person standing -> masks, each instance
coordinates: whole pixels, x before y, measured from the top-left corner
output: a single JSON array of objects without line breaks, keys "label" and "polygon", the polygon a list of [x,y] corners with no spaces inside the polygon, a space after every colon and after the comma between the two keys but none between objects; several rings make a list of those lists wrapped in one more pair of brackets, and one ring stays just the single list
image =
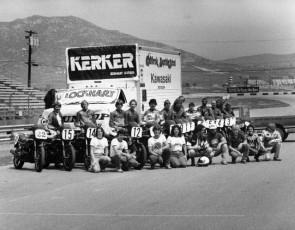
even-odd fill
[{"label": "person standing", "polygon": [[130,109],[125,112],[126,120],[126,122],[125,120],[128,130],[130,131],[132,127],[139,127],[141,123],[140,121],[140,117],[136,110],[135,109],[137,105],[137,101],[134,99],[132,99],[129,103]]},{"label": "person standing", "polygon": [[156,163],[159,163],[161,167],[165,167],[166,169],[170,169],[170,160],[171,152],[167,143],[166,137],[162,134],[161,133],[161,129],[160,125],[157,125],[153,127],[154,136],[149,138],[148,141],[148,148],[150,156],[149,156],[151,164],[151,169],[154,169]]},{"label": "person standing", "polygon": [[213,113],[211,109],[207,107],[207,98],[203,98],[202,101],[202,105],[197,108],[197,110],[201,115],[204,119],[205,120],[214,120],[215,118]]},{"label": "person standing", "polygon": [[74,126],[80,127],[84,126],[87,123],[94,123],[92,124],[96,125],[96,120],[94,111],[88,109],[89,104],[88,103],[86,100],[83,100],[81,103],[82,110],[78,111],[76,115],[76,119],[74,123],[76,125]]},{"label": "person standing", "polygon": [[156,125],[159,124],[162,119],[162,116],[159,110],[156,109],[157,103],[156,99],[151,99],[149,102],[149,104],[150,108],[145,112],[143,116],[144,122],[146,122],[147,127],[151,127]]},{"label": "person standing", "polygon": [[109,124],[110,127],[115,129],[116,131],[121,130],[122,130],[126,131],[125,126],[126,128],[125,119],[125,111],[122,110],[123,105],[123,101],[120,99],[118,99],[115,104],[116,108],[116,110],[110,113],[110,117]]},{"label": "person standing", "polygon": [[217,109],[216,103],[217,102],[213,100],[211,103],[211,108],[214,115],[214,118],[217,119],[223,119],[223,115],[220,109],[218,107]]}]

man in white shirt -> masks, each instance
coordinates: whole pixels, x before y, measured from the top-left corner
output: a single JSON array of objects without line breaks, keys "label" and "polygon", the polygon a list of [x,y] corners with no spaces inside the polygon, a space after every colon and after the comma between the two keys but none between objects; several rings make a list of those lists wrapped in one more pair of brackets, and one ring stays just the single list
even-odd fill
[{"label": "man in white shirt", "polygon": [[130,166],[134,168],[137,167],[139,163],[135,160],[137,157],[133,154],[129,154],[128,146],[127,142],[123,140],[124,134],[124,130],[119,130],[116,138],[115,138],[111,141],[110,154],[111,159],[115,162],[116,168],[118,172],[122,172],[121,165],[122,164],[123,169],[128,172]]}]

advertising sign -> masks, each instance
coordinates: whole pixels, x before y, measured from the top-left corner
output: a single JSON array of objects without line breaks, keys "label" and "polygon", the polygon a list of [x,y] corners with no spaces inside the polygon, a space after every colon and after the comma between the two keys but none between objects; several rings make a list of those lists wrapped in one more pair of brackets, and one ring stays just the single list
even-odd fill
[{"label": "advertising sign", "polygon": [[181,70],[180,55],[156,52],[154,52],[147,50],[141,50],[140,55],[140,62],[143,68],[143,72],[141,72],[141,83],[144,83],[147,89],[154,89],[158,90],[167,89],[177,89],[181,87]]},{"label": "advertising sign", "polygon": [[93,47],[89,47],[71,48],[66,49],[66,55],[67,77],[68,82],[71,81],[100,80],[104,79],[125,78],[129,78],[137,76],[136,61],[136,45],[125,45],[123,46]]},{"label": "advertising sign", "polygon": [[258,93],[259,91],[259,87],[257,86],[253,86],[249,87],[228,87],[227,90],[228,93]]}]

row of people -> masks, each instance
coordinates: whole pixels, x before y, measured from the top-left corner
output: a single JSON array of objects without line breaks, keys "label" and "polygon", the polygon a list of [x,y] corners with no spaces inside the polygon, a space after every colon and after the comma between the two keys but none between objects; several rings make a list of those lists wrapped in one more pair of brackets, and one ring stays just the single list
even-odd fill
[{"label": "row of people", "polygon": [[[259,162],[259,157],[266,154],[274,153],[273,161],[282,161],[279,157],[281,146],[281,137],[274,124],[270,123],[263,133],[261,137],[258,136],[253,126],[249,124],[246,135],[241,131],[237,125],[232,127],[232,131],[227,140],[221,133],[217,132],[217,127],[212,125],[207,134],[207,129],[201,125],[197,126],[198,131],[194,134],[186,141],[180,127],[176,125],[172,128],[171,134],[166,138],[161,132],[161,127],[157,125],[153,127],[154,136],[148,139],[148,146],[149,160],[152,170],[157,163],[162,167],[167,169],[187,166],[187,161],[191,158],[191,164],[195,166],[195,158],[204,156],[208,157],[211,163],[213,157],[221,156],[221,164],[227,165],[226,158],[227,155],[231,156],[233,165],[238,157],[241,157],[241,163],[246,164],[249,160],[249,156],[253,156],[256,161]],[[118,172],[123,172],[122,166],[132,167],[136,168],[138,164],[136,160],[136,152],[132,152],[128,147],[127,143],[124,139],[124,131],[119,129],[117,137],[113,138],[110,144],[110,154],[108,154],[108,142],[104,135],[103,129],[99,126],[96,136],[92,138],[90,143],[92,164],[91,171],[95,172],[104,171],[107,166],[110,162],[114,162]]]}]

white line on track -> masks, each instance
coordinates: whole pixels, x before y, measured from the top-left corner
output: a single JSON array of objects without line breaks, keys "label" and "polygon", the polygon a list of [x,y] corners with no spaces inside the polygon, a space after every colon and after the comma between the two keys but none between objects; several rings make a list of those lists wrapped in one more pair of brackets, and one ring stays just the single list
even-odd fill
[{"label": "white line on track", "polygon": [[36,216],[76,216],[80,217],[84,216],[105,217],[245,217],[245,215],[181,215],[177,214],[165,215],[156,215],[142,214],[144,215],[136,214],[95,214],[91,213],[87,214],[79,213],[59,213],[61,214],[55,213],[0,213],[0,216],[9,215],[13,215]]}]

